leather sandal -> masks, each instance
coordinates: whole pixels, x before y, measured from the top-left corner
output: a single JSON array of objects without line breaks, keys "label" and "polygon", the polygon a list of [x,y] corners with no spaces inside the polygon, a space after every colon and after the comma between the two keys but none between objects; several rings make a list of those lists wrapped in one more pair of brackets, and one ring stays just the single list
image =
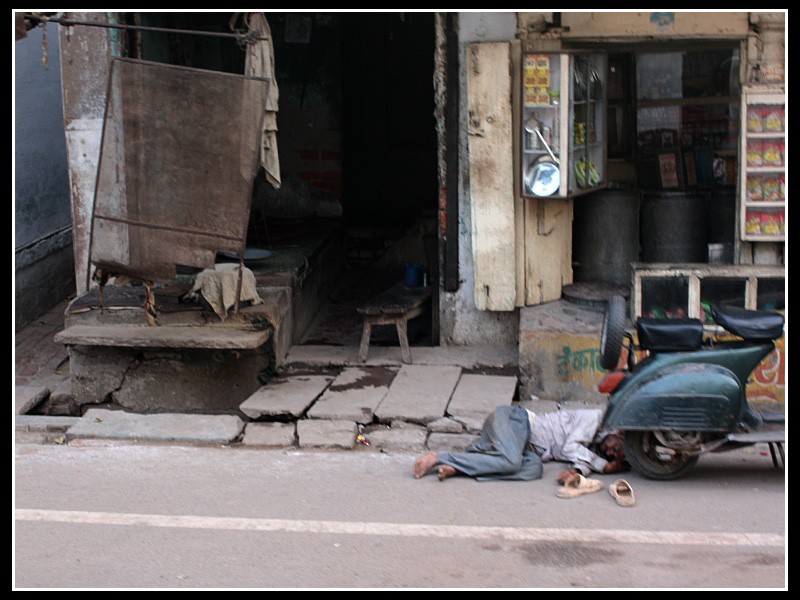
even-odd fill
[{"label": "leather sandal", "polygon": [[558,497],[567,499],[572,498],[589,493],[593,493],[603,489],[604,485],[600,480],[586,478],[580,474],[576,473],[569,477],[565,482],[562,488],[559,489],[555,492]]},{"label": "leather sandal", "polygon": [[619,506],[628,507],[634,506],[635,502],[635,497],[632,488],[628,482],[623,479],[618,479],[613,482],[609,488],[609,492]]}]

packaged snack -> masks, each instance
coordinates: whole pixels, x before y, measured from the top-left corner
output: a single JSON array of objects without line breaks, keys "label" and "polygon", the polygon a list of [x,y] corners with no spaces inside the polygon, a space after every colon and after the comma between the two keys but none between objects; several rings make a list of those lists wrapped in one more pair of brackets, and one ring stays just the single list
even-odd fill
[{"label": "packaged snack", "polygon": [[747,180],[746,185],[746,200],[749,202],[760,202],[764,200],[762,178],[754,176],[750,176]]},{"label": "packaged snack", "polygon": [[764,131],[763,109],[759,106],[749,106],[747,112],[747,132],[759,133]]},{"label": "packaged snack", "polygon": [[761,233],[761,224],[760,213],[756,213],[748,212],[745,224],[745,232],[752,235]]},{"label": "packaged snack", "polygon": [[779,190],[780,196],[780,201],[784,201],[786,197],[785,192],[785,174],[781,174],[779,178],[780,186],[780,192]]},{"label": "packaged snack", "polygon": [[758,167],[763,166],[763,145],[761,141],[749,141],[747,145],[746,157],[747,165],[750,167]]},{"label": "packaged snack", "polygon": [[764,177],[762,186],[763,194],[763,200],[767,202],[777,202],[781,201],[780,188],[780,179],[776,176]]},{"label": "packaged snack", "polygon": [[771,106],[766,109],[763,124],[764,131],[769,132],[781,132],[784,130],[785,114],[785,109],[781,106]]},{"label": "packaged snack", "polygon": [[762,213],[761,218],[761,234],[773,236],[781,234],[777,216],[775,213]]},{"label": "packaged snack", "polygon": [[[783,163],[783,149],[781,148],[782,144],[776,140],[765,140],[761,142],[762,150],[762,166],[781,166]],[[749,152],[748,154],[748,160],[749,158]]]}]

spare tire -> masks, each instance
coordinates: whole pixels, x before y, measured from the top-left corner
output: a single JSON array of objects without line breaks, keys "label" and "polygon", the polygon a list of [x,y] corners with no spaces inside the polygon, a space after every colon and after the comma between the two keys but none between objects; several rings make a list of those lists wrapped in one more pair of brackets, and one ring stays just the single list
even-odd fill
[{"label": "spare tire", "polygon": [[600,360],[601,367],[609,371],[617,366],[621,354],[623,337],[625,332],[625,326],[627,319],[627,302],[623,296],[614,294],[608,297],[601,333]]}]

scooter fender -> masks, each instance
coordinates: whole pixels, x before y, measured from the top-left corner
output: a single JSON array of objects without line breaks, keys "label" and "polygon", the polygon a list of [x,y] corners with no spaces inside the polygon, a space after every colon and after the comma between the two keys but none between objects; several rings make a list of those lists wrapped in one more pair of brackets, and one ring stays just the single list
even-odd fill
[{"label": "scooter fender", "polygon": [[718,365],[705,363],[678,363],[645,373],[637,380],[636,375],[612,398],[604,420],[604,428],[608,430],[662,430],[667,429],[683,431],[733,431],[744,406],[744,393],[737,377],[732,371]]}]

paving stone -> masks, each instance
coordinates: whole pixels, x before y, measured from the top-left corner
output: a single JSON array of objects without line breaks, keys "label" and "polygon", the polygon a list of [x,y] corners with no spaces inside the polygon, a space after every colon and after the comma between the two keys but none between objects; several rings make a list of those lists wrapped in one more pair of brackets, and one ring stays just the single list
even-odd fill
[{"label": "paving stone", "polygon": [[116,410],[94,409],[88,410],[78,422],[67,430],[66,435],[68,441],[79,439],[100,439],[157,442],[182,442],[228,444],[238,438],[244,430],[245,423],[236,415],[204,415],[165,413],[161,414],[137,414]]},{"label": "paving stone", "polygon": [[46,387],[42,386],[17,385],[15,388],[15,394],[14,398],[15,404],[15,414],[20,415],[26,414],[31,410],[50,396],[50,389]]},{"label": "paving stone", "polygon": [[297,432],[298,444],[300,448],[334,448],[351,449],[355,446],[358,433],[358,424],[352,421],[336,420],[304,419],[297,422]]},{"label": "paving stone", "polygon": [[461,367],[445,366],[403,365],[397,375],[383,400],[375,411],[377,417],[381,422],[390,423],[396,419],[425,423],[441,418],[445,415],[445,410],[461,374]]},{"label": "paving stone", "polygon": [[375,410],[388,391],[390,385],[398,370],[381,367],[351,367],[345,369],[334,379],[321,396],[308,411],[308,418],[314,418],[340,420],[351,420],[358,423],[367,424],[372,422]]},{"label": "paving stone", "polygon": [[286,423],[272,422],[266,423],[256,422],[246,424],[242,440],[242,444],[246,446],[274,448],[281,448],[290,447],[296,445],[296,432],[295,423]]},{"label": "paving stone", "polygon": [[454,419],[448,417],[444,417],[428,423],[427,427],[430,432],[441,433],[463,433],[465,430],[464,426],[459,422]]},{"label": "paving stone", "polygon": [[377,429],[365,434],[368,441],[373,448],[391,450],[404,450],[423,451],[425,448],[425,443],[428,433],[426,427],[405,424],[398,427],[393,424],[392,428],[381,429]]},{"label": "paving stone", "polygon": [[314,403],[321,395],[331,382],[334,377],[323,375],[286,375],[274,378],[266,385],[262,387],[245,400],[239,407],[242,412],[253,419],[258,419],[264,417],[280,417],[284,416],[301,417]]},{"label": "paving stone", "polygon": [[465,416],[461,417],[454,417],[454,420],[460,423],[468,433],[475,434],[479,434],[485,421],[485,417],[475,416]]},{"label": "paving stone", "polygon": [[509,405],[513,402],[517,385],[517,378],[513,376],[508,376],[473,374],[464,374],[460,378],[447,407],[447,413],[454,417],[479,417],[484,418],[493,412],[498,406]]}]

